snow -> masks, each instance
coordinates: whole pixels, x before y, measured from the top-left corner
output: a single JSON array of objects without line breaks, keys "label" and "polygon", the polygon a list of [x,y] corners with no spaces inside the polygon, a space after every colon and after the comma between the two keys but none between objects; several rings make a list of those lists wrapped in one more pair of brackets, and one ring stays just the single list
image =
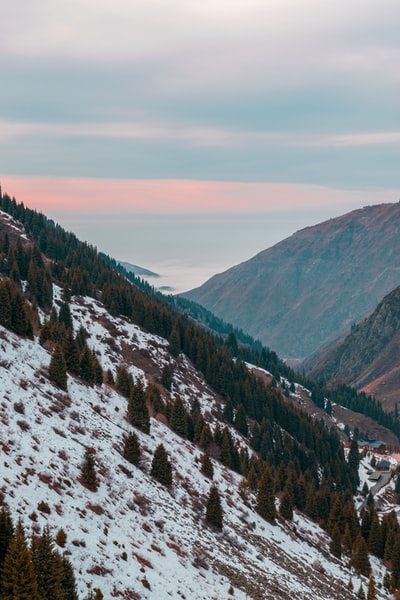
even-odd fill
[{"label": "snow", "polygon": [[[224,529],[218,534],[204,524],[204,509],[211,482],[200,473],[200,449],[178,436],[162,423],[152,417],[150,436],[137,431],[142,451],[141,467],[136,467],[124,460],[121,454],[124,438],[131,429],[126,419],[127,400],[106,385],[90,387],[78,379],[68,376],[68,391],[64,392],[53,386],[46,376],[51,354],[35,340],[22,339],[0,326],[1,449],[0,460],[0,488],[14,518],[22,517],[28,536],[49,522],[54,534],[61,528],[67,533],[66,553],[73,565],[81,599],[92,589],[99,587],[107,599],[113,597],[149,599],[185,598],[191,600],[228,598],[231,584],[237,600],[248,598],[242,583],[262,591],[264,598],[287,598],[324,600],[351,597],[345,588],[351,577],[356,590],[360,581],[344,563],[329,556],[327,535],[315,524],[297,513],[291,523],[266,524],[253,509],[255,495],[240,488],[241,477],[214,461],[214,480],[220,492],[224,514]],[[90,298],[73,298],[71,309],[75,330],[83,324],[90,336],[87,344],[96,351],[104,370],[115,370],[124,358],[145,351],[158,369],[174,360],[168,353],[168,344],[164,339],[147,333],[124,319],[111,317],[99,302]],[[183,355],[174,365],[173,393],[180,393],[187,405],[196,397],[210,421],[219,400]],[[175,481],[170,491],[155,481],[149,475],[154,449],[164,443],[172,462]],[[99,479],[98,492],[91,492],[79,483],[80,466],[86,447],[94,448]],[[132,361],[126,361],[133,377],[146,377],[146,372]],[[381,582],[384,572],[374,560],[374,575]],[[60,290],[55,288],[55,301],[60,304]],[[242,445],[246,441],[234,431]],[[387,597],[378,591],[378,600]]]}]

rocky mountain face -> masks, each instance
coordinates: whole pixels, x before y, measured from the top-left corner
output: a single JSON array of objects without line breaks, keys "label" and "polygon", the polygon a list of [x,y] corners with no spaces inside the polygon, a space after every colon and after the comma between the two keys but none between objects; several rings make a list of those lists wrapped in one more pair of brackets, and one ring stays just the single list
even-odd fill
[{"label": "rocky mountain face", "polygon": [[372,311],[383,296],[400,284],[400,203],[370,206],[304,229],[247,261],[213,277],[200,287],[185,294],[186,297],[203,305],[218,316],[242,329],[274,350],[283,358],[305,358],[326,342],[344,334],[355,323]]},{"label": "rocky mountain face", "polygon": [[387,411],[393,411],[399,399],[400,379],[400,287],[397,287],[384,298],[370,316],[351,328],[349,335],[340,343],[321,352],[310,358],[304,365],[311,377],[322,378],[332,385],[344,383],[378,398]]}]

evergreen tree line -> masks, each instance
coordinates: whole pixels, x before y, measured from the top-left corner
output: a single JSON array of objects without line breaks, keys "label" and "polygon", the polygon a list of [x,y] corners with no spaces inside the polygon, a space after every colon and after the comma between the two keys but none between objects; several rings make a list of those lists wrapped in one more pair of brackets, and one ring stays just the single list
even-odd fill
[{"label": "evergreen tree line", "polygon": [[78,600],[74,574],[70,561],[56,549],[48,527],[45,527],[41,534],[32,536],[30,544],[28,544],[21,520],[15,526],[8,509],[4,506],[0,509],[0,600],[9,600],[23,599],[36,600]]},{"label": "evergreen tree line", "polygon": [[[228,429],[207,432],[207,424],[200,426],[201,418],[196,414],[196,420],[179,406],[179,402],[163,404],[154,394],[155,401],[165,411],[172,426],[172,413],[174,409],[173,426],[179,434],[199,443],[209,455],[213,454],[228,466],[248,476],[253,466],[252,479],[257,481],[257,491],[268,463],[275,483],[276,472],[292,469],[296,475],[292,480],[304,480],[307,492],[304,510],[316,520],[322,520],[330,510],[335,493],[339,493],[344,497],[355,489],[356,479],[351,467],[345,460],[341,444],[335,431],[329,431],[322,422],[317,422],[291,403],[283,401],[281,394],[274,386],[267,386],[251,374],[242,359],[232,360],[240,351],[234,336],[223,337],[208,333],[193,324],[190,318],[171,308],[166,299],[130,283],[125,274],[117,273],[90,245],[79,242],[75,236],[66,232],[42,215],[28,209],[5,196],[1,196],[1,208],[21,221],[36,241],[40,250],[52,259],[50,269],[53,280],[72,294],[97,295],[97,290],[101,290],[101,299],[111,313],[124,315],[149,331],[169,339],[171,353],[179,360],[180,353],[184,352],[204,375],[207,382],[221,395],[225,402],[226,417],[243,435],[248,436],[253,447],[260,455],[258,469],[233,443]],[[129,399],[128,411],[130,422],[144,431],[148,428],[147,416],[134,415],[139,402],[130,397],[143,395],[142,389],[133,391],[134,383],[126,394]],[[282,490],[282,514],[290,514],[291,500],[289,490]],[[252,354],[252,363],[270,360],[266,351]],[[314,384],[313,392],[318,402],[323,394],[321,386]],[[275,366],[270,364],[269,371],[282,368],[271,354]],[[302,506],[302,500],[293,500],[293,506]]]},{"label": "evergreen tree line", "polygon": [[18,287],[12,280],[7,279],[0,281],[0,324],[5,327],[13,331],[19,335],[33,338],[33,333],[32,322],[34,318],[33,312],[30,306],[26,301],[24,296]]},{"label": "evergreen tree line", "polygon": [[10,243],[7,234],[0,238],[0,272],[11,279],[21,290],[21,281],[27,281],[26,293],[27,297],[34,306],[38,306],[44,309],[50,309],[52,302],[52,280],[50,271],[45,265],[41,252],[37,244],[23,244],[19,238],[15,245]]},{"label": "evergreen tree line", "polygon": [[49,367],[49,378],[62,389],[67,390],[67,372],[81,378],[90,385],[103,383],[103,371],[101,365],[94,352],[87,344],[88,335],[82,325],[74,336],[73,326],[69,303],[65,301],[61,305],[58,315],[55,307],[52,308],[49,320],[45,321],[40,330],[39,340],[41,344],[45,346],[51,341],[53,347],[53,351]]},{"label": "evergreen tree line", "polygon": [[[151,332],[168,338],[182,308],[188,310],[187,301],[180,299],[176,301],[179,306],[179,311],[168,305],[175,303],[159,294],[154,294],[152,288],[121,267],[112,259],[104,255],[99,255],[94,247],[86,243],[79,242],[75,235],[64,230],[42,214],[30,209],[10,198],[6,193],[0,197],[0,208],[24,224],[26,230],[35,240],[39,249],[52,259],[51,272],[53,279],[63,287],[70,287],[72,294],[85,294],[95,296],[97,289],[103,289],[103,301],[112,313],[126,315]],[[372,417],[381,424],[400,435],[400,425],[397,418],[384,412],[379,402],[367,396],[360,396],[353,390],[341,386],[331,393],[322,385],[296,374],[279,360],[275,353],[267,350],[258,342],[244,336],[244,342],[239,347],[239,358],[265,368],[278,377],[283,376],[290,381],[298,381],[308,388],[315,391],[317,400],[332,395],[332,401]],[[229,335],[231,325],[223,328],[223,333]],[[221,337],[218,343],[223,345],[225,340]],[[129,281],[134,282],[134,286],[126,285]]]}]

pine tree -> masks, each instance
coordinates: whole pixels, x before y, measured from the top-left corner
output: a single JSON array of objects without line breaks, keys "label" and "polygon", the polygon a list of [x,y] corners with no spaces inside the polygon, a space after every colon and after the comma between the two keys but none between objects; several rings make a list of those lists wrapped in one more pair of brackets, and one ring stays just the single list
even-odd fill
[{"label": "pine tree", "polygon": [[73,323],[70,308],[68,303],[64,302],[61,306],[59,312],[59,322],[64,324],[66,329],[73,329]]},{"label": "pine tree", "polygon": [[251,464],[251,465],[248,472],[246,480],[248,486],[251,490],[256,491],[258,486],[258,478],[257,473],[255,469],[254,464]]},{"label": "pine tree", "polygon": [[233,423],[234,419],[233,405],[231,400],[228,396],[224,409],[224,416],[228,423]]},{"label": "pine tree", "polygon": [[86,343],[80,355],[79,375],[82,379],[88,383],[88,384],[93,385],[95,381],[95,369],[92,352]]},{"label": "pine tree", "polygon": [[24,336],[27,334],[28,326],[28,321],[25,309],[25,302],[24,298],[20,292],[16,291],[11,299],[11,328],[19,335]]},{"label": "pine tree", "polygon": [[374,512],[371,523],[370,531],[368,539],[368,548],[370,553],[379,558],[383,558],[384,551],[384,547],[383,543],[381,525],[378,516],[374,510]]},{"label": "pine tree", "polygon": [[33,565],[31,552],[27,545],[24,530],[21,522],[18,522],[14,535],[10,541],[1,572],[0,587],[1,591],[0,596],[0,600],[39,600],[36,576]]},{"label": "pine tree", "polygon": [[37,581],[39,595],[42,600],[64,600],[64,595],[61,583],[64,575],[62,561],[61,557],[58,552],[54,549],[54,543],[51,537],[50,532],[47,526],[40,537],[32,539],[32,551],[33,563]]},{"label": "pine tree", "polygon": [[353,491],[355,491],[360,483],[360,478],[358,472],[359,467],[360,463],[360,454],[358,450],[358,445],[357,441],[354,436],[351,441],[349,453],[347,460],[349,464],[351,476],[351,480],[353,485]]},{"label": "pine tree", "polygon": [[245,437],[249,436],[248,435],[248,427],[246,413],[243,404],[240,404],[236,412],[234,423],[235,428]]},{"label": "pine tree", "polygon": [[221,455],[220,457],[222,464],[229,468],[232,468],[232,461],[231,442],[229,430],[225,427],[223,431],[222,439],[221,444]]},{"label": "pine tree", "polygon": [[14,528],[12,520],[8,508],[2,506],[0,513],[0,569],[4,561],[8,548],[9,544],[14,533]]},{"label": "pine tree", "polygon": [[64,600],[79,600],[77,590],[76,582],[72,566],[69,560],[65,556],[62,559],[63,570],[63,574],[61,582],[61,586],[64,594]]},{"label": "pine tree", "polygon": [[167,366],[164,366],[161,375],[161,384],[169,391],[171,391],[172,383],[172,369],[169,365],[165,365]]},{"label": "pine tree", "polygon": [[133,384],[132,376],[131,375],[124,366],[120,365],[117,369],[116,383],[115,384],[116,388],[121,394],[127,398],[130,396]]},{"label": "pine tree", "polygon": [[171,429],[176,433],[182,437],[186,438],[188,433],[187,422],[187,415],[185,407],[181,398],[179,395],[176,395],[175,400],[173,406],[171,417]]},{"label": "pine tree", "polygon": [[360,533],[353,545],[351,563],[357,573],[363,575],[367,577],[370,575],[371,569],[369,560],[368,551],[367,545],[364,538]]},{"label": "pine tree", "polygon": [[367,600],[376,600],[376,590],[374,577],[371,575],[370,574],[369,580],[367,596]]},{"label": "pine tree", "polygon": [[146,398],[142,380],[138,378],[137,382],[133,385],[128,404],[128,416],[129,422],[143,432],[149,435],[150,429],[150,418],[146,402]]},{"label": "pine tree", "polygon": [[394,541],[392,548],[391,560],[392,566],[391,584],[393,589],[396,589],[400,587],[400,532],[397,532]]},{"label": "pine tree", "polygon": [[206,520],[209,524],[218,529],[222,529],[223,523],[223,514],[220,497],[217,487],[213,485],[210,490],[206,505]]},{"label": "pine tree", "polygon": [[331,554],[336,557],[340,559],[341,557],[342,552],[341,545],[341,534],[337,523],[336,523],[333,528],[331,535],[331,539],[329,547]]},{"label": "pine tree", "polygon": [[268,521],[273,521],[276,517],[275,498],[273,480],[270,469],[267,466],[259,482],[257,496],[256,510],[261,517]]},{"label": "pine tree", "polygon": [[279,512],[282,518],[286,520],[293,520],[293,490],[287,484],[282,494],[280,505]]},{"label": "pine tree", "polygon": [[67,376],[66,363],[62,349],[60,345],[56,345],[52,355],[49,367],[49,377],[60,389],[65,390],[67,389]]},{"label": "pine tree", "polygon": [[66,363],[67,371],[75,375],[79,375],[80,365],[80,353],[78,343],[74,337],[72,329],[68,329],[66,335],[65,340],[63,346],[63,350]]},{"label": "pine tree", "polygon": [[98,488],[98,482],[96,470],[94,454],[94,450],[90,448],[86,448],[83,461],[81,465],[81,479],[82,483],[85,487],[91,491],[96,492]]},{"label": "pine tree", "polygon": [[199,443],[201,449],[205,450],[209,448],[213,440],[213,436],[210,428],[208,424],[209,423],[205,423],[202,430]]},{"label": "pine tree", "polygon": [[168,455],[162,443],[156,447],[152,461],[151,470],[151,475],[159,482],[166,486],[172,486],[172,467],[170,462],[168,458]]},{"label": "pine tree", "polygon": [[207,477],[212,480],[214,475],[214,470],[212,462],[210,457],[207,451],[202,455],[201,464],[201,472]]},{"label": "pine tree", "polygon": [[0,324],[9,329],[11,325],[11,298],[10,293],[9,286],[2,282],[0,282]]},{"label": "pine tree", "polygon": [[181,340],[179,330],[179,326],[175,325],[172,330],[168,342],[169,340],[169,349],[171,354],[176,357],[180,354],[181,350]]},{"label": "pine tree", "polygon": [[123,454],[124,458],[130,462],[131,464],[138,465],[140,458],[141,454],[139,441],[137,435],[133,432],[131,432],[126,439],[124,445]]}]

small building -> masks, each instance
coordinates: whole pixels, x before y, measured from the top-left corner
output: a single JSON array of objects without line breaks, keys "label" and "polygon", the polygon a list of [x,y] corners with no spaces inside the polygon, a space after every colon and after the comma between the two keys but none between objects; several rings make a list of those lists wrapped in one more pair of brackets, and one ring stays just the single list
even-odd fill
[{"label": "small building", "polygon": [[370,439],[366,440],[361,439],[357,440],[359,451],[361,453],[366,449],[370,451],[376,452],[380,454],[384,454],[387,448],[386,443],[380,440]]},{"label": "small building", "polygon": [[382,475],[379,472],[375,471],[368,477],[369,481],[375,482],[375,483],[379,481]]},{"label": "small building", "polygon": [[375,466],[376,471],[389,471],[391,467],[390,462],[387,460],[381,460],[377,462]]}]

